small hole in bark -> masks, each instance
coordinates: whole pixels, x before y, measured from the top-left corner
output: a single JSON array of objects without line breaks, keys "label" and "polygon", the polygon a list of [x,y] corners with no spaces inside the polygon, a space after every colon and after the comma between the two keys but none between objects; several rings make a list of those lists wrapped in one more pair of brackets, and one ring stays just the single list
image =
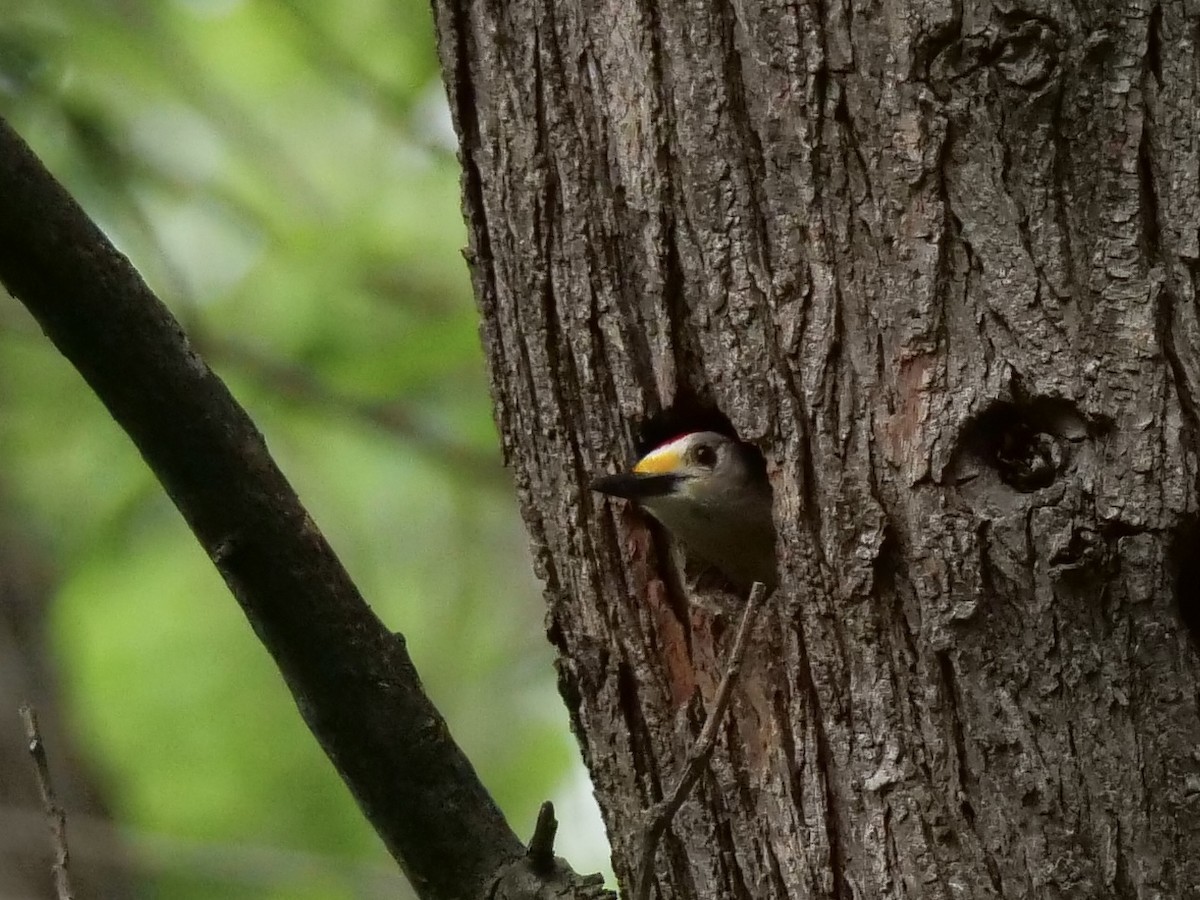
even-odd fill
[{"label": "small hole in bark", "polygon": [[[977,474],[981,467],[992,468],[1004,484],[1020,492],[1029,493],[1049,486],[1068,466],[1072,446],[1106,429],[1106,425],[1089,423],[1071,402],[1056,398],[1037,398],[1027,401],[996,401],[969,421],[962,429],[953,467],[956,473]],[[961,474],[955,479],[960,482],[968,479]]]},{"label": "small hole in bark", "polygon": [[1001,432],[995,449],[993,462],[1003,481],[1019,491],[1030,492],[1049,486],[1061,469],[1063,454],[1056,437],[1045,432],[1036,432],[1025,423],[1019,421]]},{"label": "small hole in bark", "polygon": [[1176,528],[1170,552],[1170,557],[1174,573],[1174,590],[1181,621],[1190,634],[1195,646],[1200,650],[1200,543],[1200,521],[1193,517]]},{"label": "small hole in bark", "polygon": [[1047,486],[1053,482],[1062,464],[1062,449],[1056,436],[1044,430],[1020,407],[1012,403],[1000,402],[992,405],[968,425],[964,432],[963,445],[984,464],[994,469],[1005,484],[1021,492],[1030,492]]}]

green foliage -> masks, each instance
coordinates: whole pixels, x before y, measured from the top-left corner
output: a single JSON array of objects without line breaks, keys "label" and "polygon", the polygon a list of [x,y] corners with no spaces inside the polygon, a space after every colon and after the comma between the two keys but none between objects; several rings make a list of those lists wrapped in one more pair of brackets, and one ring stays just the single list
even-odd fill
[{"label": "green foliage", "polygon": [[[461,245],[457,166],[443,114],[428,6],[417,2],[66,0],[36,4],[0,1],[0,112],[14,124],[171,307],[258,422],[280,463],[363,590],[391,628],[404,632],[428,688],[518,831],[531,826],[537,804],[563,786],[575,759],[541,629],[540,599],[497,450]],[[4,514],[52,550],[62,584],[53,615],[55,646],[78,736],[101,768],[116,812],[145,865],[144,895],[178,898],[396,896],[387,856],[301,723],[278,676],[219,579],[127,440],[14,302],[0,302],[0,457],[5,463]]]}]

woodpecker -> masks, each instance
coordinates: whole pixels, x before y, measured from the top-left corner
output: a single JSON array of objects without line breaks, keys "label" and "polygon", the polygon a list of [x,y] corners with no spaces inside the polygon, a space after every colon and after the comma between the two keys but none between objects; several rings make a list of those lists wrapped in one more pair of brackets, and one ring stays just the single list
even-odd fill
[{"label": "woodpecker", "polygon": [[748,588],[757,580],[772,589],[776,582],[775,531],[772,516],[772,491],[761,456],[751,446],[713,431],[686,433],[659,446],[642,457],[630,472],[600,477],[591,484],[592,490],[637,502],[700,559],[715,566],[739,588]]}]

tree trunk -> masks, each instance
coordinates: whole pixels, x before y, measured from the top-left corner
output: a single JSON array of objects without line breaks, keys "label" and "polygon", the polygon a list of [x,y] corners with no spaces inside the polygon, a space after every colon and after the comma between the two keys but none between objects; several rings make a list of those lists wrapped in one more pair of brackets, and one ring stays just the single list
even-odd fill
[{"label": "tree trunk", "polygon": [[561,684],[612,837],[617,875],[630,886],[644,811],[671,788],[711,701],[733,631],[674,578],[662,535],[636,511],[588,492],[589,477],[630,463],[637,427],[666,406],[714,404],[766,456],[774,488],[782,582],[759,625],[717,751],[699,788],[674,821],[656,859],[662,898],[1200,898],[1200,659],[1190,631],[1200,614],[1196,439],[1200,383],[1197,11],[1188,4],[963,3],[903,0],[882,4],[436,0],[439,44],[462,151],[469,250],[501,433],[547,590],[549,637],[558,649]]}]

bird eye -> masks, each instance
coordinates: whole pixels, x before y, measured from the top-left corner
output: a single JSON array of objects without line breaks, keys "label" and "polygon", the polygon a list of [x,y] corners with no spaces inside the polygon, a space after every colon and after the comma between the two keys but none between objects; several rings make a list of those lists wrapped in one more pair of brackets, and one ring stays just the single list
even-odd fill
[{"label": "bird eye", "polygon": [[712,446],[706,445],[699,445],[693,452],[693,458],[697,464],[707,468],[711,468],[716,465],[717,457],[716,451]]}]

